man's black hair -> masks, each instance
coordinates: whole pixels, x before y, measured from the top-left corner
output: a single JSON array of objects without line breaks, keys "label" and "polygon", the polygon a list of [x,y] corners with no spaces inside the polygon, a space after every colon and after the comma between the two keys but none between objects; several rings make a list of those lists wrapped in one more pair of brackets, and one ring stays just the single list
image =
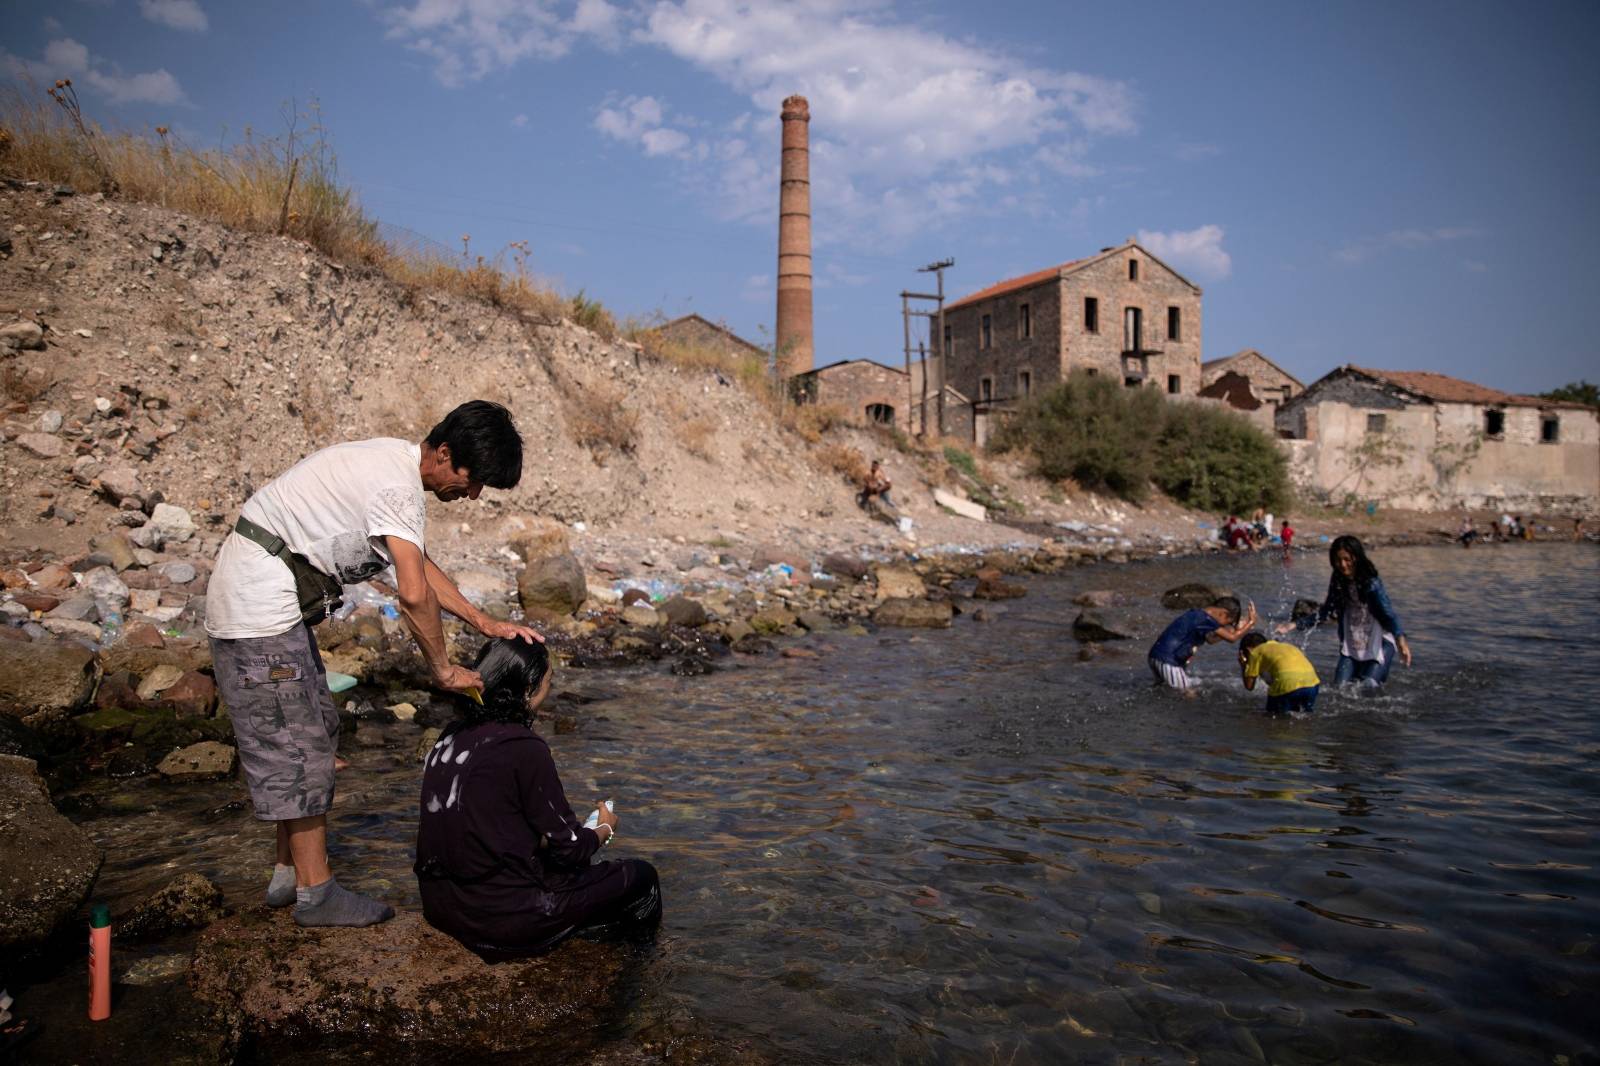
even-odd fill
[{"label": "man's black hair", "polygon": [[1229,625],[1236,625],[1242,614],[1242,606],[1236,597],[1227,596],[1216,599],[1210,607],[1226,611],[1229,616]]},{"label": "man's black hair", "polygon": [[1268,638],[1260,632],[1249,632],[1240,639],[1240,645],[1241,651],[1247,651],[1255,647],[1267,642]]},{"label": "man's black hair", "polygon": [[507,409],[499,404],[483,400],[474,400],[459,405],[431,430],[424,442],[433,449],[448,444],[452,465],[458,469],[465,469],[472,480],[492,488],[509,489],[519,483],[522,467],[522,440]]},{"label": "man's black hair", "polygon": [[483,722],[527,723],[530,714],[527,704],[527,697],[537,690],[550,670],[549,651],[543,643],[501,638],[488,641],[480,652],[474,668],[484,680],[481,704],[467,696],[456,696],[456,716],[468,724]]}]

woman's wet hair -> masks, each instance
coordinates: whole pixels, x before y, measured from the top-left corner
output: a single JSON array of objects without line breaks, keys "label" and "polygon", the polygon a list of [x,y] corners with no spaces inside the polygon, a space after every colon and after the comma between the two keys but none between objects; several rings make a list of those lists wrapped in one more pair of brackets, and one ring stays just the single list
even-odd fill
[{"label": "woman's wet hair", "polygon": [[456,716],[468,723],[487,722],[526,722],[529,717],[527,698],[538,689],[551,669],[548,650],[544,644],[516,639],[494,639],[484,645],[473,667],[484,680],[483,705],[466,696],[456,697]]},{"label": "woman's wet hair", "polygon": [[[1368,558],[1361,542],[1356,536],[1347,534],[1336,537],[1329,547],[1329,559],[1335,580],[1344,594],[1364,601],[1366,587],[1379,576],[1376,568]],[[1337,555],[1342,551],[1349,552],[1354,562],[1353,579],[1346,579],[1340,570],[1337,561]]]}]

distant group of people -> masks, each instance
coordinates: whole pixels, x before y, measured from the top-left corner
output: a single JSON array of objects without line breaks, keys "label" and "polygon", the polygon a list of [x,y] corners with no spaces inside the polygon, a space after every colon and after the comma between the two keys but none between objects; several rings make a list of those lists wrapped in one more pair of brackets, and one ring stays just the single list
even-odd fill
[{"label": "distant group of people", "polygon": [[[1236,551],[1256,551],[1268,545],[1274,537],[1274,515],[1258,507],[1248,523],[1235,514],[1229,514],[1220,527],[1220,535],[1228,549]],[[1295,532],[1290,518],[1286,516],[1281,519],[1277,536],[1282,547],[1287,551],[1292,547]]]},{"label": "distant group of people", "polygon": [[[1221,641],[1240,644],[1238,658],[1245,689],[1253,689],[1258,678],[1268,681],[1268,712],[1313,711],[1322,681],[1300,648],[1252,631],[1258,619],[1253,603],[1243,608],[1237,598],[1228,596],[1180,615],[1163,632],[1149,651],[1149,665],[1158,684],[1188,694],[1198,685],[1188,668],[1200,646]],[[1411,650],[1399,619],[1375,567],[1358,538],[1347,534],[1333,540],[1329,555],[1332,572],[1326,597],[1316,611],[1274,627],[1275,637],[1312,627],[1330,619],[1337,619],[1340,651],[1334,674],[1334,684],[1357,683],[1373,687],[1383,685],[1395,660],[1411,666]]]},{"label": "distant group of people", "polygon": [[[1470,548],[1474,542],[1533,540],[1533,527],[1529,524],[1525,524],[1522,516],[1505,513],[1495,520],[1487,531],[1479,531],[1470,514],[1464,514],[1455,539],[1465,548]],[[1581,519],[1577,519],[1575,528],[1581,528]],[[1580,538],[1575,534],[1574,539]]]}]

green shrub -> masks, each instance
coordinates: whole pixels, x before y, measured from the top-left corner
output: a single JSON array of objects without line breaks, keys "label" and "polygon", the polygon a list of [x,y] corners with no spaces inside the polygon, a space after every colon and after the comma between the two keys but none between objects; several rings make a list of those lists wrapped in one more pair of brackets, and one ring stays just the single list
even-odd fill
[{"label": "green shrub", "polygon": [[1261,504],[1278,510],[1289,501],[1287,465],[1272,438],[1238,415],[1212,407],[1166,400],[1156,389],[1128,389],[1115,379],[1078,373],[1025,405],[995,436],[996,449],[1031,451],[1040,474],[1052,480],[1071,479],[1087,490],[1106,492],[1138,503],[1153,483],[1183,505],[1213,511],[1248,511]]},{"label": "green shrub", "polygon": [[950,466],[974,480],[978,479],[978,474],[974,457],[968,452],[952,445],[945,445],[943,451],[945,459]]}]

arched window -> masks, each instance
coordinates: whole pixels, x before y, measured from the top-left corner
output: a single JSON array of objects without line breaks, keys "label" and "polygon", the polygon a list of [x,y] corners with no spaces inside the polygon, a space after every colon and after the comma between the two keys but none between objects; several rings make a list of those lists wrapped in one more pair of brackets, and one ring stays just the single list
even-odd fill
[{"label": "arched window", "polygon": [[895,411],[891,405],[880,403],[873,403],[866,406],[866,416],[872,422],[879,424],[890,425],[894,424],[895,418]]}]

